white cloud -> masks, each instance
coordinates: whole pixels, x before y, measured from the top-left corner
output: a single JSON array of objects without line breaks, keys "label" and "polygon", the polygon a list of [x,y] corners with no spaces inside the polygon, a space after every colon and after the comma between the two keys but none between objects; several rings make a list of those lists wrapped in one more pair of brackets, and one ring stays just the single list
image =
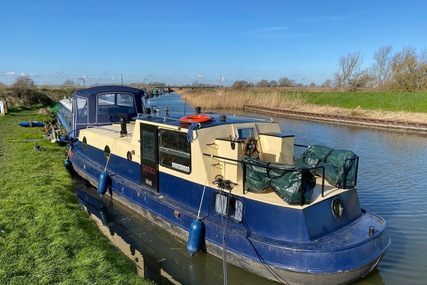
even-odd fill
[{"label": "white cloud", "polygon": [[21,72],[20,76],[26,76],[26,73],[25,72]]},{"label": "white cloud", "polygon": [[261,28],[250,31],[250,33],[255,34],[259,34],[272,33],[279,32],[283,31],[288,30],[291,28],[287,26],[282,26],[280,27],[271,27]]},{"label": "white cloud", "polygon": [[15,76],[16,74],[16,72],[6,72],[6,75],[9,76]]},{"label": "white cloud", "polygon": [[196,78],[197,77],[199,79],[203,79],[204,77],[205,76],[201,74],[197,74]]}]

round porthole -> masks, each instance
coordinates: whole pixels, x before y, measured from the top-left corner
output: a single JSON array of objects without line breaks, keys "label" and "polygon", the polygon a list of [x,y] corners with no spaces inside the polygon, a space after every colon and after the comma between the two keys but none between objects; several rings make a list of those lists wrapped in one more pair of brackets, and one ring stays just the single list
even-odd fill
[{"label": "round porthole", "polygon": [[83,137],[82,144],[82,146],[83,150],[87,150],[87,141],[86,137]]},{"label": "round porthole", "polygon": [[128,161],[132,161],[132,154],[129,150],[127,153],[127,159]]},{"label": "round porthole", "polygon": [[108,145],[106,145],[104,149],[104,155],[107,160],[109,159],[111,151]]},{"label": "round porthole", "polygon": [[336,198],[335,197],[332,201],[331,205],[333,214],[337,219],[341,219],[343,217],[344,211],[344,206],[341,200],[342,199]]}]

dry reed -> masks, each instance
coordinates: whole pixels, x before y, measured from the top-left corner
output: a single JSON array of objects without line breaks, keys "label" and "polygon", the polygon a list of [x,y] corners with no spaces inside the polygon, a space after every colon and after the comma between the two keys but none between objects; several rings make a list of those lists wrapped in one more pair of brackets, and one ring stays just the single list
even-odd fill
[{"label": "dry reed", "polygon": [[183,90],[179,92],[187,102],[194,106],[199,106],[206,110],[218,109],[239,110],[243,109],[245,105],[252,105],[278,109],[300,111],[325,114],[331,114],[352,117],[360,117],[378,119],[382,119],[411,122],[427,122],[427,114],[423,113],[414,113],[398,111],[390,111],[366,110],[359,107],[355,109],[349,109],[327,106],[322,106],[306,103],[305,97],[304,93],[296,91],[264,90],[252,90],[224,89],[193,89]]}]

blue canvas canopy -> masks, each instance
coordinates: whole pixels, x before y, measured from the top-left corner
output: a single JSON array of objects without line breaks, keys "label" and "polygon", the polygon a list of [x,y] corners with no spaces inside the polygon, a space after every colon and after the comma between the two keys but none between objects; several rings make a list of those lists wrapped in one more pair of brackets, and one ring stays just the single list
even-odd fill
[{"label": "blue canvas canopy", "polygon": [[120,121],[120,115],[125,115],[128,122],[139,113],[145,113],[145,91],[141,89],[124,86],[99,86],[75,91],[73,95],[73,111],[76,125],[80,125],[84,124],[91,125],[97,125],[108,124]]}]

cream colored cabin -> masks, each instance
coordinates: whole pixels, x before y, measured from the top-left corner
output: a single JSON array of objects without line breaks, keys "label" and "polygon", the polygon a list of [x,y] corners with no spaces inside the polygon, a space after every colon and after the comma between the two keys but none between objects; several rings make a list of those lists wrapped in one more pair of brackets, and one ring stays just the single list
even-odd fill
[{"label": "cream colored cabin", "polygon": [[[214,183],[216,175],[221,175],[224,180],[229,180],[237,185],[231,190],[234,195],[267,202],[273,204],[299,208],[308,206],[289,205],[275,193],[271,191],[260,193],[246,192],[243,188],[243,173],[240,160],[244,157],[243,146],[245,140],[240,132],[250,131],[250,135],[256,139],[259,158],[264,161],[275,163],[293,164],[294,136],[282,134],[278,124],[266,122],[257,122],[253,123],[226,124],[194,130],[192,135],[194,139],[191,143],[191,172],[187,174],[158,164],[158,171],[195,182],[199,184],[215,187]],[[159,130],[164,129],[187,133],[188,129],[183,127],[137,120],[127,125],[127,136],[120,136],[121,128],[119,124],[80,130],[79,140],[86,140],[86,143],[101,150],[107,150],[107,145],[112,154],[123,158],[127,158],[129,151],[132,155],[132,161],[141,162],[140,133],[140,124],[152,124],[158,126]],[[324,199],[321,195],[322,177],[316,177],[317,185],[314,190],[311,204],[316,203]],[[334,188],[324,180],[324,189],[325,197],[347,190]]]}]

